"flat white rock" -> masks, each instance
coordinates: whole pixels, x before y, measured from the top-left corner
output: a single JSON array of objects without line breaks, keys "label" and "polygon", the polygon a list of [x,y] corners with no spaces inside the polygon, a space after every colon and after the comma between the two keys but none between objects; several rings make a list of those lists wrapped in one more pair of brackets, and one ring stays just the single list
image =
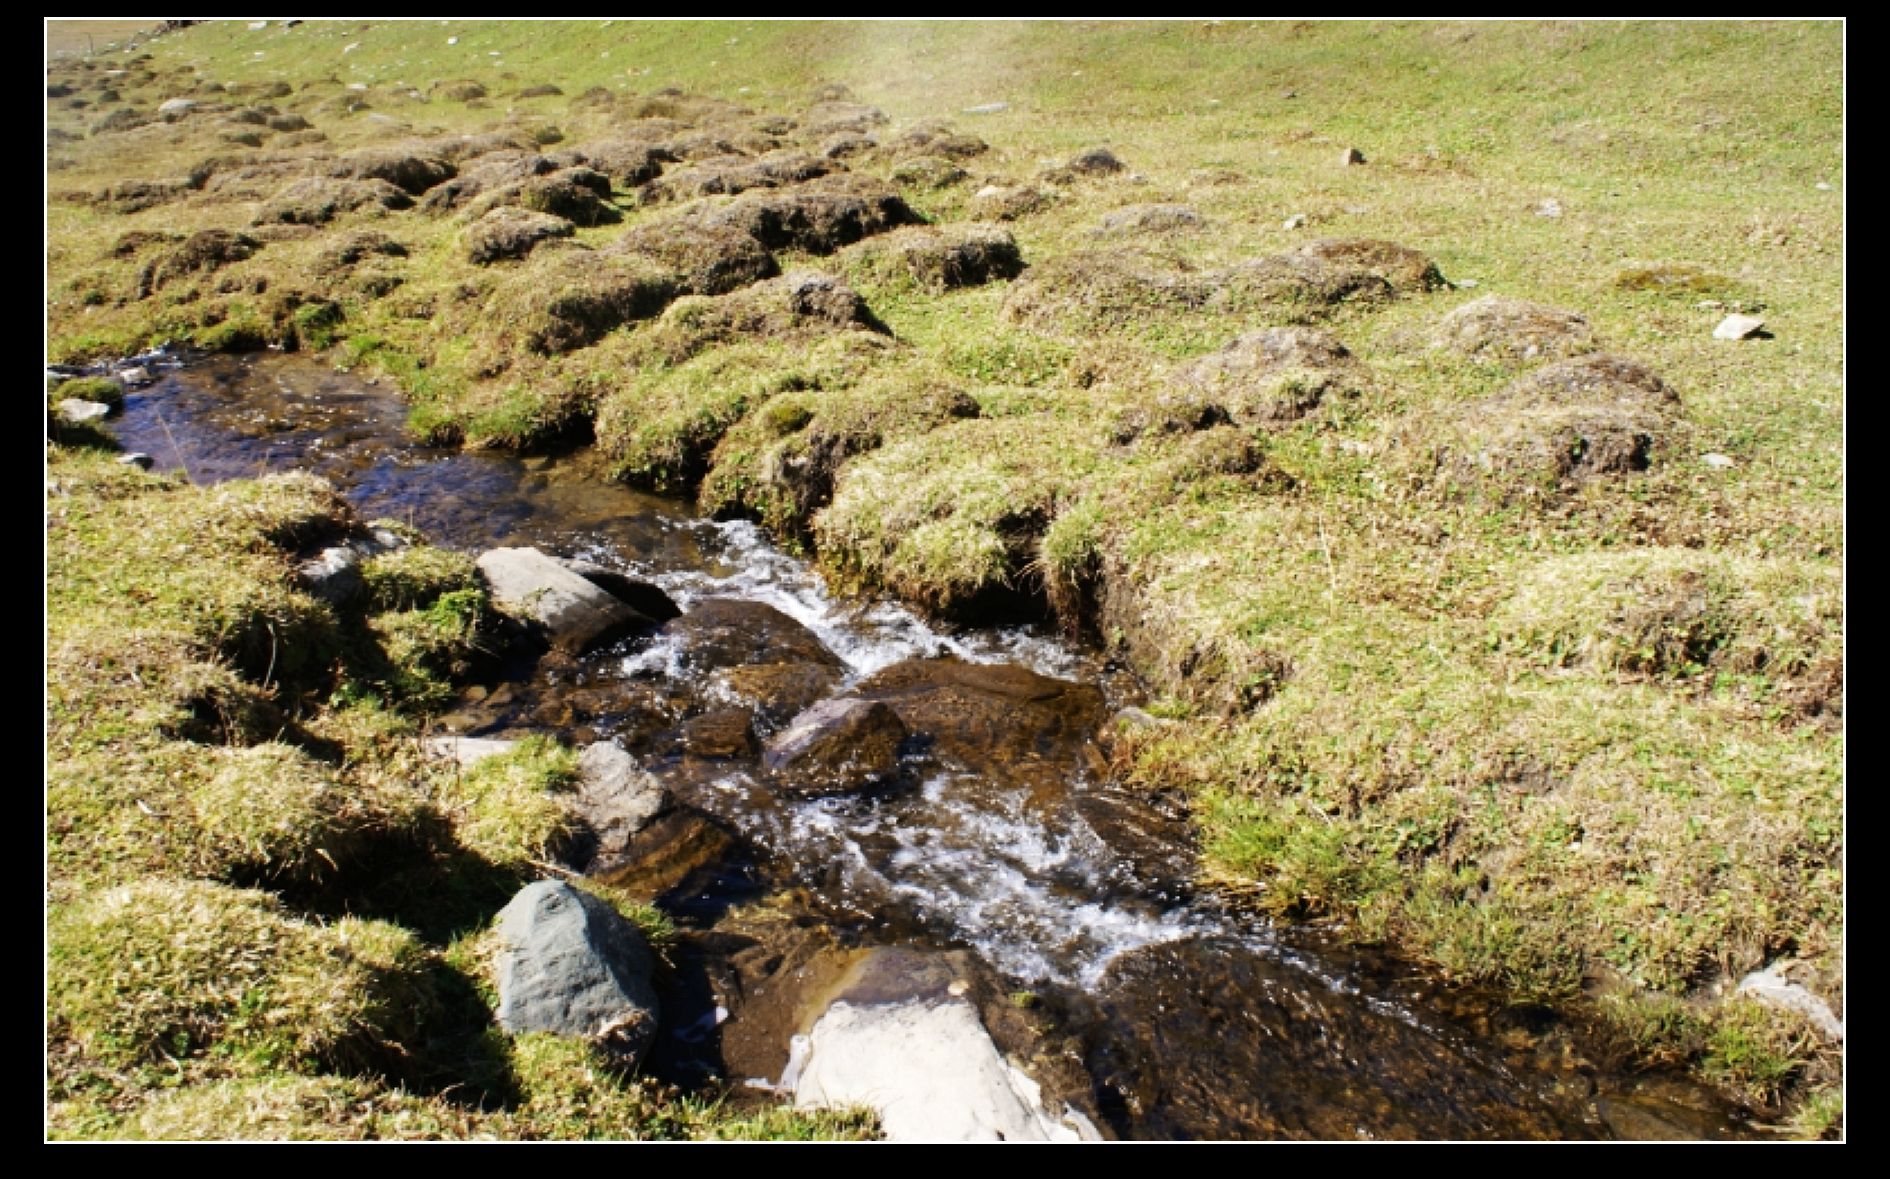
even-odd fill
[{"label": "flat white rock", "polygon": [[1766,321],[1759,317],[1739,314],[1732,314],[1725,317],[1713,331],[1713,336],[1718,339],[1731,340],[1742,340],[1750,337],[1763,328]]},{"label": "flat white rock", "polygon": [[1040,1086],[1001,1058],[973,1007],[968,1002],[917,1000],[895,1004],[834,1003],[813,1027],[807,1058],[795,1083],[795,1100],[800,1109],[866,1104],[877,1110],[887,1141],[903,1142],[1079,1141],[1098,1137],[1085,1119],[1052,1120],[1042,1108]]}]

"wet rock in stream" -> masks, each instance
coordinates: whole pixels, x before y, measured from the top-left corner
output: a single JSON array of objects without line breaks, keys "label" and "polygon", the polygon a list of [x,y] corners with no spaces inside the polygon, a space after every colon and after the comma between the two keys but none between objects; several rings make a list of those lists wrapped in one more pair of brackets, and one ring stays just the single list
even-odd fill
[{"label": "wet rock in stream", "polygon": [[882,702],[853,699],[825,700],[797,716],[769,745],[763,762],[786,792],[804,796],[850,792],[891,778],[897,771],[900,750],[910,731],[895,710]]},{"label": "wet rock in stream", "polygon": [[897,662],[864,680],[853,691],[861,700],[885,702],[915,735],[929,742],[932,750],[998,782],[1029,787],[1033,794],[1059,795],[1078,764],[1079,752],[1107,715],[1101,690],[1092,685],[1054,679],[1013,664],[973,664],[952,658]]},{"label": "wet rock in stream", "polygon": [[632,577],[622,572],[594,562],[571,558],[560,558],[559,564],[658,624],[681,616],[682,610],[661,588],[648,581]]},{"label": "wet rock in stream", "polygon": [[702,893],[696,885],[714,886],[743,856],[741,842],[711,818],[691,809],[681,808],[666,812],[623,843],[620,850],[594,859],[585,874],[651,902],[667,898],[686,903]]},{"label": "wet rock in stream", "polygon": [[1357,992],[1229,938],[1204,937],[1154,946],[1120,957],[1105,975],[1098,995],[1106,1028],[1089,1064],[1109,1101],[1106,1109],[1125,1136],[1167,1139],[1362,1139],[1449,1138],[1484,1139],[1567,1137],[1572,1131],[1535,1098],[1523,1083],[1389,1005],[1361,1002]]},{"label": "wet rock in stream", "polygon": [[755,664],[719,669],[708,678],[708,691],[710,696],[749,710],[754,714],[758,727],[770,731],[780,728],[818,703],[834,689],[841,677],[836,669],[824,664],[798,662],[790,663]]},{"label": "wet rock in stream", "polygon": [[680,752],[690,758],[719,761],[753,758],[760,749],[749,715],[744,711],[736,709],[719,709],[688,719],[681,727],[679,737]]},{"label": "wet rock in stream", "polygon": [[621,856],[630,841],[671,804],[668,793],[656,779],[641,768],[635,758],[614,742],[595,742],[584,749],[579,758],[579,781],[576,804],[579,814],[596,839],[596,857]]},{"label": "wet rock in stream", "polygon": [[679,661],[690,671],[701,673],[743,665],[799,664],[832,668],[837,679],[846,666],[812,631],[766,603],[729,598],[710,598],[695,604],[690,610],[666,624],[662,633],[679,651]]}]

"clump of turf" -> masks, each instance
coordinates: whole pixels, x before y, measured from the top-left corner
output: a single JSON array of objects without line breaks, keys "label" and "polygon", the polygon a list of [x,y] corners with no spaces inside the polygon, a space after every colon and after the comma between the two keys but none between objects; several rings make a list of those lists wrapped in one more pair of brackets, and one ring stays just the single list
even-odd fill
[{"label": "clump of turf", "polygon": [[138,285],[141,295],[152,293],[174,279],[195,273],[214,270],[251,257],[263,244],[248,234],[219,229],[206,229],[194,233],[175,250],[149,264],[140,276]]},{"label": "clump of turf", "polygon": [[646,258],[567,248],[548,255],[541,252],[501,283],[479,315],[490,327],[496,347],[517,346],[542,354],[562,353],[591,344],[615,328],[657,315],[675,296],[678,281],[674,272]]},{"label": "clump of turf", "polygon": [[256,225],[278,224],[324,225],[342,214],[364,209],[384,211],[410,208],[413,203],[412,197],[391,183],[379,179],[365,180],[322,178],[307,178],[290,184],[265,203],[254,219]]},{"label": "clump of turf", "polygon": [[1510,362],[1563,358],[1595,350],[1594,334],[1587,319],[1578,313],[1518,299],[1488,295],[1464,304],[1442,317],[1433,336],[1438,345],[1474,358]]},{"label": "clump of turf", "polygon": [[1802,568],[1692,549],[1650,548],[1575,554],[1547,559],[1525,571],[1514,592],[1492,620],[1503,646],[1553,667],[1580,667],[1597,671],[1676,677],[1715,675],[1765,677],[1788,684],[1833,655],[1842,602],[1837,583],[1809,578]]},{"label": "clump of turf", "polygon": [[805,539],[810,536],[812,516],[830,502],[837,478],[847,463],[897,438],[926,433],[950,421],[978,416],[981,408],[964,388],[933,373],[900,371],[849,386],[812,388],[782,393],[728,431],[717,446],[699,498],[703,510],[719,516],[736,515],[756,517],[777,534]]},{"label": "clump of turf", "polygon": [[1289,327],[1263,329],[1245,334],[1182,369],[1174,385],[1147,410],[1131,413],[1124,424],[1132,428],[1150,420],[1165,433],[1177,428],[1196,429],[1218,422],[1282,430],[1329,401],[1358,397],[1367,383],[1363,368],[1336,336],[1320,329]]},{"label": "clump of turf", "polygon": [[578,831],[579,822],[570,798],[577,781],[577,755],[547,738],[535,736],[523,739],[512,750],[486,758],[436,785],[439,806],[449,815],[458,846],[498,869],[529,875],[536,865],[555,859]]},{"label": "clump of turf", "polygon": [[945,615],[966,616],[1038,610],[1043,589],[1035,571],[1039,540],[1062,504],[1088,479],[1098,478],[1103,461],[1091,444],[1091,427],[1048,417],[1022,433],[1007,419],[955,421],[924,435],[895,442],[847,466],[829,507],[815,518],[815,535],[824,560],[846,579],[882,586]]},{"label": "clump of turf", "polygon": [[[1660,377],[1638,362],[1602,353],[1555,362],[1517,378],[1494,395],[1467,406],[1440,411],[1441,423],[1416,414],[1404,427],[1415,441],[1414,454],[1438,465],[1446,485],[1481,487],[1502,501],[1552,495],[1592,480],[1647,471],[1680,411],[1680,398]],[[1427,445],[1423,440],[1427,430],[1440,440]]]},{"label": "clump of turf", "polygon": [[704,216],[709,225],[736,227],[754,237],[770,250],[795,250],[824,255],[863,239],[920,220],[895,189],[880,181],[853,173],[837,173],[790,188],[746,193]]},{"label": "clump of turf", "polygon": [[375,1070],[395,1058],[435,1005],[425,970],[426,953],[410,934],[394,925],[348,918],[324,927],[294,919],[268,894],[207,883],[156,879],[116,887],[53,912],[49,920],[49,1034],[55,1042],[70,1041],[85,1059],[119,1069],[156,1065],[166,1059],[214,1058],[231,1072],[319,1066],[344,1071]]},{"label": "clump of turf", "polygon": [[716,157],[672,169],[641,188],[640,199],[645,204],[669,202],[710,195],[731,195],[757,188],[775,188],[798,184],[836,171],[839,166],[829,159],[792,152],[777,152],[755,158],[739,155]]},{"label": "clump of turf", "polygon": [[616,476],[634,484],[672,492],[691,490],[709,467],[711,454],[726,431],[782,393],[846,382],[877,350],[855,346],[855,333],[841,333],[797,355],[768,340],[753,340],[716,348],[671,367],[655,366],[640,372],[627,383],[606,393],[600,402],[596,424],[597,446],[611,461]]},{"label": "clump of turf", "polygon": [[1001,226],[973,223],[960,225],[910,227],[873,238],[847,249],[848,260],[864,275],[877,280],[937,292],[1014,278],[1024,270],[1024,261],[1014,236]]},{"label": "clump of turf", "polygon": [[1343,238],[1318,240],[1298,250],[1301,255],[1329,262],[1363,268],[1384,277],[1399,293],[1424,293],[1445,288],[1449,285],[1433,258],[1422,252],[1394,242],[1378,239]]},{"label": "clump of turf", "polygon": [[360,180],[377,179],[390,183],[413,196],[419,196],[456,175],[458,169],[449,161],[434,155],[413,153],[391,148],[367,150],[346,155],[333,165],[329,174],[335,177]]},{"label": "clump of turf", "polygon": [[564,218],[512,206],[499,206],[488,211],[465,230],[463,240],[467,259],[477,265],[486,265],[503,260],[522,258],[544,241],[573,236],[576,226]]},{"label": "clump of turf", "polygon": [[823,274],[802,271],[757,283],[719,298],[685,297],[676,301],[639,340],[639,349],[658,360],[678,364],[712,347],[743,341],[806,342],[837,333],[870,332],[884,334],[886,329],[859,294],[841,280]]},{"label": "clump of turf", "polygon": [[749,233],[735,227],[706,225],[699,217],[680,217],[656,222],[646,222],[625,233],[608,247],[610,251],[642,255],[679,274],[680,293],[703,296],[722,295],[780,274],[780,267],[771,253]]}]

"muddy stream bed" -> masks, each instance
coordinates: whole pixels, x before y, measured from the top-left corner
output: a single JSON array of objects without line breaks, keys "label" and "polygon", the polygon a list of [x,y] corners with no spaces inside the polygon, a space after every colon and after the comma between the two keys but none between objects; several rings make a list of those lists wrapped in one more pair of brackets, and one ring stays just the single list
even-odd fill
[{"label": "muddy stream bed", "polygon": [[[588,456],[521,458],[420,447],[403,434],[406,409],[394,391],[305,358],[261,356],[153,365],[154,384],[133,393],[112,428],[123,444],[201,483],[297,469],[328,477],[367,519],[390,518],[421,528],[433,543],[469,552],[527,545],[657,583],[684,610],[681,618],[578,659],[546,654],[470,690],[435,724],[440,732],[502,737],[542,731],[574,745],[614,738],[678,803],[627,848],[597,850],[579,866],[654,899],[683,930],[663,982],[664,1030],[645,1067],[668,1081],[765,1097],[751,1081],[779,1078],[825,987],[871,947],[906,947],[942,956],[969,986],[995,1039],[1056,1098],[1083,1112],[1106,1137],[1220,1139],[1743,1137],[1751,1132],[1700,1089],[1677,1077],[1611,1072],[1579,1035],[1544,1012],[1502,1007],[1434,984],[1310,929],[1271,928],[1191,889],[1193,851],[1179,800],[1140,795],[1111,781],[1100,737],[1117,711],[1140,703],[1134,678],[1096,656],[1032,628],[950,630],[891,602],[836,599],[806,564],[775,549],[751,523],[705,521],[684,504],[637,493],[603,479]],[[803,708],[841,693],[892,702],[913,727],[894,781],[867,794],[809,798],[778,790],[761,765],[762,746]]]}]

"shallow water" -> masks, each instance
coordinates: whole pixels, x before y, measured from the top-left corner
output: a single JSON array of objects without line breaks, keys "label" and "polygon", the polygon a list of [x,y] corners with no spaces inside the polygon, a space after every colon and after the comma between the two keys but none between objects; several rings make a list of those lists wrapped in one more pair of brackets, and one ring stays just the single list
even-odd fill
[{"label": "shallow water", "polygon": [[[735,837],[730,851],[663,897],[685,923],[708,931],[733,902],[789,890],[804,911],[855,943],[908,943],[971,950],[1011,988],[1047,995],[1061,1030],[1082,1047],[1095,1105],[1117,1135],[1160,1138],[1609,1137],[1618,1132],[1735,1135],[1739,1128],[1701,1095],[1648,1097],[1635,1079],[1614,1077],[1501,1016],[1469,1020],[1425,989],[1303,931],[1265,929],[1189,892],[1185,822],[1110,782],[1100,765],[1049,739],[1023,751],[938,744],[907,756],[898,783],[866,796],[799,799],[776,793],[754,757],[700,758],[666,745],[680,720],[730,703],[715,696],[678,634],[667,631],[478,690],[479,703],[448,719],[469,732],[548,726],[569,741],[617,735],[695,809]],[[1096,656],[1030,627],[966,631],[932,624],[893,602],[837,599],[809,566],[773,547],[751,523],[705,521],[683,505],[609,484],[586,457],[524,459],[419,446],[404,436],[405,407],[391,391],[303,358],[260,356],[157,367],[155,384],[132,394],[113,428],[124,444],[201,483],[295,468],[330,478],[366,518],[391,518],[422,528],[435,543],[468,551],[523,544],[616,567],[661,584],[684,609],[711,597],[762,601],[811,631],[846,665],[836,691],[857,686],[902,660],[951,656],[972,664],[1015,664],[1100,691],[1098,717],[1134,699],[1134,681]],[[706,1010],[672,1016],[687,1030],[721,1001],[704,991]]]}]

